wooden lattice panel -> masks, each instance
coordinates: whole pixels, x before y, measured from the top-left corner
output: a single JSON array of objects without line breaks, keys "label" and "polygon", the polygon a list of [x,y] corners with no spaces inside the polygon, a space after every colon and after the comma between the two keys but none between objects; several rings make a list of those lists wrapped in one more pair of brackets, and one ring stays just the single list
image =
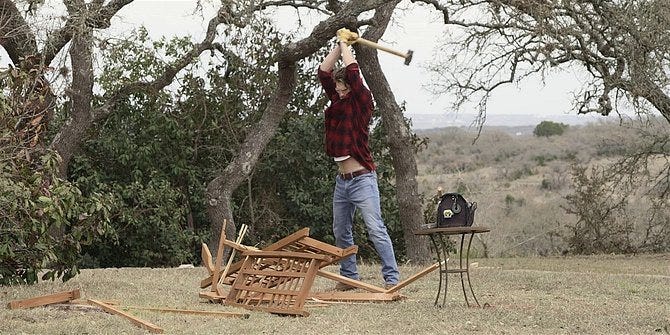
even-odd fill
[{"label": "wooden lattice panel", "polygon": [[273,313],[308,316],[310,314],[304,308],[305,301],[309,293],[318,269],[321,263],[328,260],[327,256],[317,254],[298,252],[274,251],[250,251],[243,254],[245,258],[225,300],[225,304],[253,310],[261,310]]},{"label": "wooden lattice panel", "polygon": [[[261,250],[266,251],[281,251],[307,253],[312,254],[326,256],[326,259],[321,262],[319,266],[321,268],[334,263],[347,256],[357,253],[359,246],[354,246],[344,249],[342,249],[309,237],[309,228],[303,228],[266,247]],[[225,284],[231,284],[237,278],[237,271],[241,268],[243,261],[239,261],[232,264],[226,276],[222,281]],[[211,275],[201,281],[201,289],[211,285],[213,276]]]}]

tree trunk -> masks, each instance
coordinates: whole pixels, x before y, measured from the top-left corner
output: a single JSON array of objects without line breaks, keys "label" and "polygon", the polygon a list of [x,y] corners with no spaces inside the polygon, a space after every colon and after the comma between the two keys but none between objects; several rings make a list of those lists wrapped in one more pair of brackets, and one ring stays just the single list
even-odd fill
[{"label": "tree trunk", "polygon": [[208,184],[206,194],[208,215],[211,225],[209,247],[214,254],[217,244],[224,218],[228,221],[226,232],[227,237],[233,237],[236,230],[234,223],[232,207],[232,194],[250,175],[257,162],[260,155],[274,135],[286,110],[295,86],[296,74],[296,62],[316,52],[333,37],[338,29],[352,23],[360,13],[373,9],[383,4],[384,0],[368,0],[366,1],[351,1],[345,4],[338,13],[321,22],[316,26],[308,37],[285,46],[278,56],[279,62],[277,88],[258,124],[251,129],[233,161],[225,168],[223,172]]},{"label": "tree trunk", "polygon": [[[416,151],[413,145],[411,132],[404,120],[401,108],[399,107],[379,64],[376,49],[357,46],[356,49],[363,74],[369,85],[382,116],[382,125],[386,128],[392,158],[392,162],[396,175],[396,195],[398,202],[400,219],[402,223],[407,255],[409,260],[419,263],[424,263],[432,259],[427,239],[413,235],[413,229],[418,229],[423,222],[423,214],[420,196],[418,190],[417,176]],[[393,1],[377,9],[373,18],[375,25],[370,27],[363,36],[367,40],[376,41],[383,35],[395,7],[400,1]]]},{"label": "tree trunk", "polygon": [[262,152],[276,132],[280,122],[284,115],[296,84],[296,62],[283,60],[279,62],[278,87],[260,121],[251,129],[233,161],[229,163],[222,173],[209,183],[206,190],[207,210],[211,225],[211,235],[209,245],[210,249],[216,248],[224,218],[228,221],[226,229],[226,237],[234,239],[236,230],[233,217],[232,206],[232,194],[251,174]]},{"label": "tree trunk", "polygon": [[[68,164],[73,156],[78,150],[86,131],[92,126],[93,120],[91,111],[93,98],[94,74],[93,70],[92,49],[93,40],[92,29],[82,24],[77,27],[73,35],[69,52],[72,66],[72,82],[68,92],[71,117],[55,137],[51,146],[60,154],[63,161],[60,167],[61,176],[66,176]],[[84,10],[85,6],[84,0],[70,2],[67,9],[71,17]]]}]

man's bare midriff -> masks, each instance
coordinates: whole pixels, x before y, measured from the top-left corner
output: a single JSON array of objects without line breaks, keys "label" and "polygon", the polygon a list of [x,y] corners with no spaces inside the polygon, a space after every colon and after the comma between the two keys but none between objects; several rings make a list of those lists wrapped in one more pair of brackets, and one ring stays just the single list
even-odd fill
[{"label": "man's bare midriff", "polygon": [[338,166],[338,172],[341,173],[350,173],[364,169],[366,168],[360,164],[355,158],[351,157],[350,157],[343,161],[337,162]]}]

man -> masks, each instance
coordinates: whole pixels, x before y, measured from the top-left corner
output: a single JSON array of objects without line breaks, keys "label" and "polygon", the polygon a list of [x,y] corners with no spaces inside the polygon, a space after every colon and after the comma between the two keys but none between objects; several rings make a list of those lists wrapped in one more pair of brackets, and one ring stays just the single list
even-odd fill
[{"label": "man", "polygon": [[[363,84],[358,65],[347,43],[339,40],[337,44],[329,53],[319,67],[318,77],[330,101],[330,105],[325,112],[325,142],[326,153],[336,161],[338,169],[333,198],[333,230],[337,247],[346,248],[354,244],[353,233],[353,221],[355,210],[360,210],[370,238],[382,262],[382,273],[387,289],[398,284],[399,276],[392,243],[381,215],[380,200],[377,180],[376,167],[372,158],[368,142],[370,121],[373,109],[373,98],[368,88]],[[359,280],[355,254],[340,261],[340,275]],[[333,71],[334,65],[341,56],[345,67]],[[355,288],[339,282],[335,289],[347,290]]]}]

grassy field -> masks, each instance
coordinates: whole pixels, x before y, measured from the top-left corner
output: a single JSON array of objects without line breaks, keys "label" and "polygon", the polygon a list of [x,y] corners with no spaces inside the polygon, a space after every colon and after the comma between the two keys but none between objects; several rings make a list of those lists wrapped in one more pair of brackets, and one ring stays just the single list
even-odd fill
[{"label": "grassy field", "polygon": [[[447,306],[439,309],[433,306],[439,274],[433,272],[400,291],[408,299],[391,303],[335,304],[324,307],[307,307],[311,314],[307,317],[289,317],[251,311],[248,319],[226,318],[165,313],[142,310],[128,311],[134,315],[162,327],[169,334],[441,334],[670,334],[670,254],[657,255],[544,258],[500,258],[471,260],[476,265],[471,271],[473,284],[479,300],[486,308],[467,308],[456,275],[451,275]],[[198,297],[200,280],[207,274],[205,268],[175,269],[122,268],[87,270],[67,283],[44,282],[31,286],[1,287],[0,334],[142,334],[147,333],[123,318],[96,310],[70,310],[53,307],[42,307],[20,310],[9,310],[6,306],[9,301],[80,288],[83,298],[118,301],[121,306],[137,306],[246,312],[246,310],[206,302]],[[381,283],[377,265],[362,264],[360,269],[364,281],[373,284]],[[334,282],[318,278],[312,291],[328,291]],[[405,279],[423,267],[403,265],[400,272]],[[336,267],[328,267],[328,271],[337,271]]]}]

